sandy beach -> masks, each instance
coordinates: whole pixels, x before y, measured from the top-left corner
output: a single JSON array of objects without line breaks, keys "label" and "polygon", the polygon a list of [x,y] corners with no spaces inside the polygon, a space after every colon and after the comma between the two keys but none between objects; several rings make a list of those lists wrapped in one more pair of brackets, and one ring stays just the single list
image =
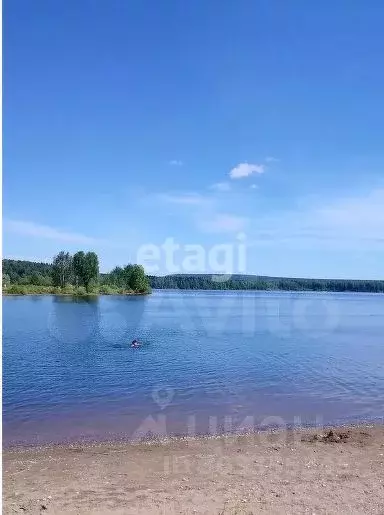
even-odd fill
[{"label": "sandy beach", "polygon": [[3,452],[3,514],[19,513],[92,514],[248,514],[261,513],[284,514],[384,514],[384,425],[369,425],[322,430],[301,430],[278,432],[267,432],[244,436],[206,437],[134,444],[122,443],[105,443],[8,449]]}]

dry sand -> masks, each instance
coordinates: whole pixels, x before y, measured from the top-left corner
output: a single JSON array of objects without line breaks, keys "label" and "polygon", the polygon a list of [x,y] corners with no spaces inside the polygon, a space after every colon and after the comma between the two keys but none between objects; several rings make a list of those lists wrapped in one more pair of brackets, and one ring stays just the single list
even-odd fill
[{"label": "dry sand", "polygon": [[335,435],[323,438],[328,433],[324,430],[317,439],[313,438],[316,431],[310,430],[212,438],[202,438],[137,444],[115,443],[86,444],[5,450],[3,456],[3,513],[92,514],[249,514],[263,513],[278,514],[384,514],[384,425],[334,429]]}]

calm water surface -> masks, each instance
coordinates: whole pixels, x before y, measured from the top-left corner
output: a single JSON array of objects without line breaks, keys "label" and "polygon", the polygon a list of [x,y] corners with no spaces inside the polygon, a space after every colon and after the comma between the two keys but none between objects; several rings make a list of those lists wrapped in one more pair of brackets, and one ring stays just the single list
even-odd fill
[{"label": "calm water surface", "polygon": [[[104,297],[88,300],[49,296],[3,298],[3,436],[5,444],[127,437],[134,438],[149,434],[193,434],[281,424],[382,420],[384,395],[384,296],[364,294],[271,293],[255,292],[186,292],[162,291],[147,297]],[[141,349],[130,349],[129,342],[137,337],[144,343]]]}]

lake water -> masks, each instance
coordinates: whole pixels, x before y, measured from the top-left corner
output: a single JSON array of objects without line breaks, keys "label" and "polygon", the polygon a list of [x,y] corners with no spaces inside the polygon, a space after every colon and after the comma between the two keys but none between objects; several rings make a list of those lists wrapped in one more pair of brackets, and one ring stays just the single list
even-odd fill
[{"label": "lake water", "polygon": [[[84,439],[139,438],[145,435],[190,434],[239,430],[277,425],[334,423],[368,420],[383,420],[384,383],[384,295],[250,292],[203,292],[157,291],[146,297],[128,297],[106,296],[89,300],[50,296],[3,297],[3,438],[5,444],[55,442]],[[144,343],[141,349],[133,349],[128,346],[135,337]]]}]

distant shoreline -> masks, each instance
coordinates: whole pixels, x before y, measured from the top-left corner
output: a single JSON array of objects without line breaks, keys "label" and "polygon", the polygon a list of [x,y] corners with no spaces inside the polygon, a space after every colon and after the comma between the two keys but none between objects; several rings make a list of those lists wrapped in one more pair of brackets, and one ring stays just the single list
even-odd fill
[{"label": "distant shoreline", "polygon": [[296,294],[305,294],[309,293],[322,294],[354,294],[377,295],[383,295],[384,292],[355,291],[316,290],[289,290],[279,289],[275,290],[269,289],[210,289],[206,288],[202,289],[190,288],[153,288],[151,292],[147,292],[137,293],[133,292],[119,293],[90,293],[86,294],[42,292],[38,293],[29,292],[27,293],[9,293],[3,290],[2,296],[15,296],[19,297],[36,296],[52,296],[75,297],[80,298],[105,296],[110,297],[117,296],[121,297],[128,296],[142,296],[151,295],[153,291],[160,292],[164,291],[185,292],[218,292],[216,293],[233,292],[266,293],[271,294],[275,293]]},{"label": "distant shoreline", "polygon": [[108,297],[115,296],[141,296],[150,295],[152,292],[137,293],[133,292],[121,293],[110,293],[112,294],[104,293],[93,293],[85,294],[63,293],[50,293],[46,292],[36,293],[31,292],[25,293],[8,293],[3,291],[1,296],[10,296],[8,297],[15,296],[19,297],[36,296],[53,296],[83,298],[91,297],[108,296]]},{"label": "distant shoreline", "polygon": [[[373,279],[289,277],[267,276],[261,275],[232,273],[228,274],[220,273],[187,273],[169,274],[160,276],[152,275],[146,275],[143,267],[136,265],[128,265],[124,269],[117,267],[109,273],[100,273],[96,285],[96,291],[106,295],[121,294],[121,290],[147,290],[151,288],[158,290],[182,290],[191,291],[195,290],[240,291],[255,291],[320,292],[331,292],[340,293],[344,292],[379,293],[384,293],[384,279]],[[53,264],[3,259],[3,284],[10,288],[24,289],[29,291],[15,291],[14,293],[51,293],[53,275]],[[126,275],[132,272],[132,267],[137,269],[142,276],[142,282],[128,282]],[[65,291],[69,288],[78,289],[69,279],[62,288],[64,293],[76,293],[73,291]],[[78,295],[85,295],[85,292],[79,292]],[[84,284],[81,281],[75,284]]]}]

